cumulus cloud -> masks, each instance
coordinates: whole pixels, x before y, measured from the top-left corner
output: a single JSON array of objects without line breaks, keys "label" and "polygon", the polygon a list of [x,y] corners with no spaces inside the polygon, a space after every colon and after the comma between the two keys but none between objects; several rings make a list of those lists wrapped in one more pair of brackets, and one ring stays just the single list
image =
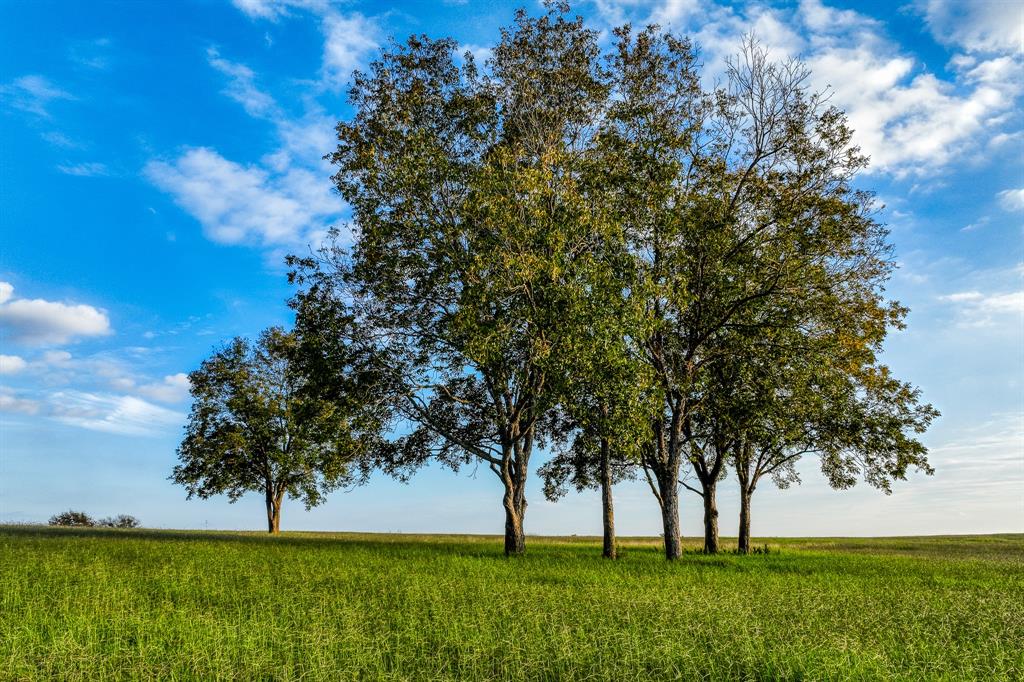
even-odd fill
[{"label": "cumulus cloud", "polygon": [[70,304],[39,299],[23,299],[13,298],[13,286],[5,282],[0,282],[0,331],[13,342],[31,345],[48,345],[66,343],[77,338],[111,334],[109,319],[105,311],[83,304]]},{"label": "cumulus cloud", "polygon": [[997,198],[1001,206],[1008,211],[1024,211],[1024,188],[1018,189],[1010,189],[1004,190],[998,193]]},{"label": "cumulus cloud", "polygon": [[26,368],[28,364],[23,358],[13,355],[0,354],[0,374],[14,374],[20,372]]},{"label": "cumulus cloud", "polygon": [[[600,16],[610,24],[630,20],[642,24],[654,21],[690,35],[699,44],[710,82],[723,75],[725,58],[737,52],[743,35],[752,31],[777,59],[799,55],[811,69],[813,89],[831,91],[830,103],[846,111],[855,133],[854,141],[873,159],[871,169],[902,177],[931,175],[988,144],[998,145],[1008,137],[1009,122],[1024,86],[1020,63],[1010,57],[988,53],[956,54],[948,66],[952,78],[931,72],[919,60],[888,38],[884,25],[859,11],[835,9],[818,0],[802,0],[797,7],[773,7],[755,3],[701,6],[699,12],[692,10],[691,3],[663,0],[652,5],[631,0],[600,0],[597,5]],[[964,38],[959,47],[976,46],[982,43]],[[937,1],[934,14],[950,3]],[[967,3],[972,7],[997,3]]]},{"label": "cumulus cloud", "polygon": [[311,170],[297,167],[287,167],[279,173],[254,165],[242,165],[229,160],[210,148],[192,148],[172,162],[150,161],[143,170],[151,182],[174,196],[176,203],[199,221],[208,237],[220,243],[231,244],[254,242],[264,245],[292,245],[312,238],[326,227],[342,208],[340,200],[329,191],[329,183]]},{"label": "cumulus cloud", "polygon": [[103,394],[69,390],[55,393],[51,396],[51,416],[64,423],[91,430],[122,435],[148,436],[157,435],[181,424],[185,418],[182,414],[153,404],[134,396]]},{"label": "cumulus cloud", "polygon": [[165,376],[162,381],[139,386],[138,392],[145,397],[165,403],[177,403],[185,400],[189,396],[190,383],[187,375],[183,373],[178,373],[173,375]]},{"label": "cumulus cloud", "polygon": [[922,14],[933,37],[942,44],[960,47],[973,52],[999,52],[1010,53],[1024,51],[1024,8],[1020,3],[1009,0],[976,0],[970,3],[959,0],[925,0],[916,4],[916,9]]}]

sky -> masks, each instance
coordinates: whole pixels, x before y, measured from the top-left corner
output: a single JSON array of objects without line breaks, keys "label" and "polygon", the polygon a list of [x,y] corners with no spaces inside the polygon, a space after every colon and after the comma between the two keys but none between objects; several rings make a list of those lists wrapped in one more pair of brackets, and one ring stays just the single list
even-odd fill
[{"label": "sky", "polygon": [[[0,522],[38,523],[69,507],[98,516],[131,513],[153,528],[265,529],[263,498],[186,500],[184,490],[168,481],[189,409],[188,374],[220,343],[290,321],[284,255],[309,252],[331,225],[344,225],[349,213],[329,180],[334,123],[351,115],[345,94],[352,70],[366,66],[380,49],[413,33],[452,38],[483,59],[518,3],[463,1],[386,3],[315,0],[237,0],[230,2],[8,2],[0,2],[0,209]],[[924,438],[935,475],[912,474],[887,496],[863,483],[848,491],[830,490],[811,459],[801,465],[802,485],[782,491],[764,483],[753,500],[753,535],[882,535],[1024,531],[1024,46],[1024,4],[1017,0],[763,3],[692,0],[597,0],[573,5],[607,42],[609,28],[623,22],[660,24],[696,39],[710,80],[750,30],[778,57],[799,56],[811,68],[813,85],[848,113],[857,141],[873,162],[858,184],[877,193],[899,266],[886,292],[911,308],[906,329],[889,337],[883,360],[943,413]],[[282,529],[501,533],[500,482],[485,468],[457,473],[431,466],[404,484],[376,475],[367,486],[335,493],[312,512],[286,502]],[[545,501],[536,477],[529,486],[528,534],[600,534],[599,495],[574,493],[556,504]],[[643,482],[616,486],[616,527],[622,535],[657,535],[662,528],[656,502]],[[732,477],[719,486],[722,534],[735,534],[738,499]],[[700,499],[684,490],[681,521],[688,536],[701,533]]]}]

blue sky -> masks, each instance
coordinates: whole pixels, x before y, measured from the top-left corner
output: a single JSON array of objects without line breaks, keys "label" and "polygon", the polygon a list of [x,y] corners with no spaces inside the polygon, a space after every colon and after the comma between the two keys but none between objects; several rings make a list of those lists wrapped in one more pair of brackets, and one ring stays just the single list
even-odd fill
[{"label": "blue sky", "polygon": [[[100,515],[132,513],[154,527],[263,528],[261,499],[190,501],[167,480],[188,409],[187,374],[220,342],[289,321],[283,254],[304,251],[348,216],[320,157],[332,149],[332,124],[350,114],[343,95],[350,72],[372,58],[379,46],[415,33],[452,37],[480,57],[512,17],[516,2],[335,3],[324,0],[238,0],[234,3],[183,2],[5,2],[0,9],[0,232],[0,521],[38,522],[69,506]],[[766,485],[754,499],[754,535],[859,534],[1024,531],[1024,131],[1021,112],[1024,5],[1014,0],[775,4],[692,0],[600,0],[575,6],[594,28],[653,21],[690,35],[701,45],[709,78],[719,72],[743,33],[752,30],[777,56],[800,55],[811,67],[816,88],[832,87],[832,101],[848,112],[859,142],[874,162],[860,185],[878,192],[900,265],[888,292],[911,308],[907,330],[892,335],[884,357],[900,377],[916,382],[944,415],[926,436],[936,474],[899,483],[890,497],[861,484],[851,491],[831,492],[808,460],[800,487],[779,491]],[[337,493],[312,513],[286,502],[284,529],[501,532],[500,486],[486,470],[456,474],[432,467],[404,485],[376,476],[368,487]],[[532,533],[600,533],[597,495],[572,495],[555,505],[546,502],[534,480],[526,529]],[[658,534],[661,517],[644,483],[617,487],[617,522],[621,534]],[[734,533],[737,502],[731,478],[720,487],[723,534]],[[699,500],[684,492],[683,523],[687,535],[700,532]]]}]

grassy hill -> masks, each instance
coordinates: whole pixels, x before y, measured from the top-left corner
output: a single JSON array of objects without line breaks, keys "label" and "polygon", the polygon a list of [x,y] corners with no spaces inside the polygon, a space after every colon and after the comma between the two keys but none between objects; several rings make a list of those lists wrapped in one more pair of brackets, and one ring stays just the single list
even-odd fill
[{"label": "grassy hill", "polygon": [[250,533],[74,530],[0,526],[0,679],[332,679],[406,680],[893,679],[1024,679],[1024,535],[859,539],[760,539],[772,552],[753,556],[687,554],[673,565],[662,560],[656,539],[626,539],[619,562],[601,560],[599,539],[530,537],[525,558],[504,559],[499,537],[289,533],[275,539]]}]

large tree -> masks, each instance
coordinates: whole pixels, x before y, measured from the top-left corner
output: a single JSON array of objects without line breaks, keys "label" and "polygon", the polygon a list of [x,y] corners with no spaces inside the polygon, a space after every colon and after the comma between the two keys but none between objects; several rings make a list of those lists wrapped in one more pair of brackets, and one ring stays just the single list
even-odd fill
[{"label": "large tree", "polygon": [[583,162],[587,136],[607,94],[597,66],[597,34],[553,9],[539,19],[520,12],[513,27],[504,31],[483,76],[470,56],[457,57],[455,41],[417,37],[383,52],[367,73],[357,73],[349,94],[355,116],[337,126],[339,144],[331,159],[338,168],[334,183],[351,206],[356,234],[352,250],[337,241],[315,258],[294,260],[301,278],[353,300],[363,326],[392,371],[389,381],[396,407],[409,423],[406,433],[392,441],[390,470],[402,473],[433,459],[455,469],[470,463],[486,465],[502,483],[506,554],[521,554],[525,546],[526,484],[533,450],[543,438],[544,417],[558,402],[560,346],[569,340],[561,321],[572,270],[581,266],[595,213],[579,191],[577,167]]},{"label": "large tree", "polygon": [[716,486],[741,433],[721,396],[721,386],[743,380],[752,338],[768,355],[785,350],[775,339],[784,338],[800,362],[814,363],[850,346],[866,354],[877,350],[888,329],[899,324],[905,309],[883,297],[883,286],[893,266],[884,228],[874,220],[870,194],[854,189],[853,180],[867,162],[854,145],[844,114],[807,87],[809,73],[799,61],[771,62],[765,50],[749,39],[727,70],[722,88],[706,89],[701,82],[696,53],[688,42],[651,26],[637,34],[621,28],[612,67],[615,95],[602,139],[611,181],[621,187],[618,210],[636,257],[638,278],[631,290],[646,297],[653,330],[636,343],[658,380],[663,401],[643,463],[663,513],[666,557],[679,557],[678,492],[682,464],[690,463],[704,501],[706,552],[718,551]]},{"label": "large tree", "polygon": [[188,496],[204,498],[225,493],[232,503],[249,491],[264,494],[268,531],[274,535],[280,532],[281,509],[285,495],[301,500],[308,508],[320,503],[329,491],[365,478],[386,417],[359,387],[363,378],[354,369],[353,359],[334,353],[328,364],[336,380],[332,384],[333,395],[326,395],[309,379],[310,358],[317,354],[316,345],[305,349],[299,336],[274,327],[264,331],[255,344],[239,337],[215,352],[189,375],[193,403],[184,438],[178,450],[179,461],[170,479],[188,489]]}]

